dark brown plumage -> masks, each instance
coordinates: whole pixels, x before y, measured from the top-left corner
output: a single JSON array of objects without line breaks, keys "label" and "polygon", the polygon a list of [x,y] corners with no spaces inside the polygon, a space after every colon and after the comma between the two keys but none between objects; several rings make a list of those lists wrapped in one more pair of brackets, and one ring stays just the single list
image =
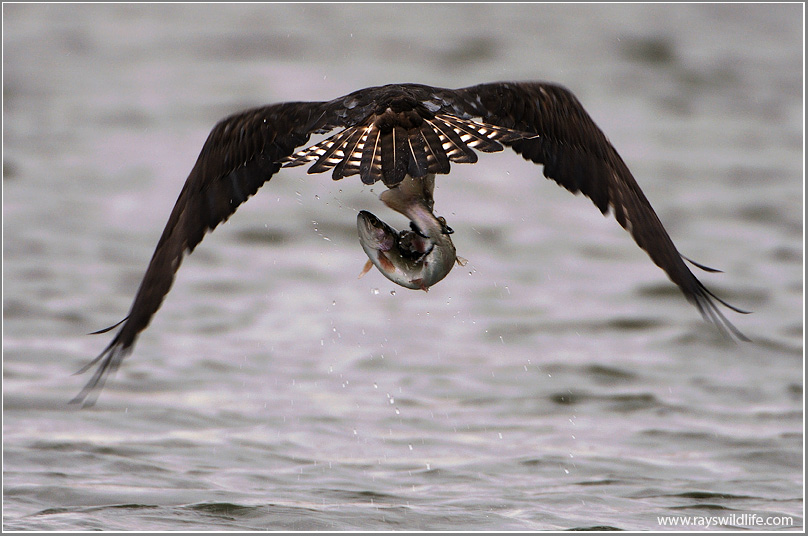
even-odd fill
[{"label": "dark brown plumage", "polygon": [[[406,175],[449,174],[451,163],[476,163],[476,150],[495,153],[507,145],[526,159],[543,165],[543,174],[573,193],[583,192],[604,214],[611,208],[617,220],[705,317],[727,334],[747,340],[723,315],[714,301],[738,312],[743,312],[712,295],[690,271],[625,163],[573,94],[561,86],[545,83],[492,83],[454,90],[411,84],[380,86],[361,90],[328,102],[283,103],[247,110],[220,121],[211,131],[170,215],[125,321],[100,332],[122,326],[102,353],[78,372],[82,373],[97,365],[92,377],[72,402],[91,404],[109,374],[117,369],[168,294],[184,255],[191,252],[207,233],[224,221],[281,168],[313,163],[308,173],[331,171],[334,181],[357,174],[365,185],[381,181],[388,187],[395,187]],[[321,134],[341,129],[326,140],[295,153],[314,134]]]}]

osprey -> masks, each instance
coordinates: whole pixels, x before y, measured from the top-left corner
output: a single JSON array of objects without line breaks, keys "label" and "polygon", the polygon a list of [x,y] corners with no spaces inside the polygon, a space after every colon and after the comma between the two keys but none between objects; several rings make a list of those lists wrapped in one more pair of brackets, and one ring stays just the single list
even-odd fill
[{"label": "osprey", "polygon": [[[121,326],[108,346],[76,374],[97,366],[88,383],[71,402],[91,405],[108,376],[132,350],[138,335],[147,327],[169,291],[184,255],[192,252],[206,234],[231,216],[236,209],[282,168],[311,163],[308,174],[331,171],[334,181],[357,174],[367,186],[380,181],[388,188],[380,197],[390,206],[411,218],[415,206],[422,225],[413,220],[413,234],[397,233],[365,211],[360,213],[360,241],[371,259],[384,273],[379,242],[366,232],[376,231],[378,239],[390,234],[398,241],[387,261],[407,260],[398,279],[385,275],[400,284],[419,289],[418,282],[406,285],[408,273],[423,270],[433,283],[445,276],[455,259],[452,241],[442,238],[451,232],[444,220],[432,216],[432,196],[435,174],[449,174],[452,163],[476,163],[477,151],[496,152],[507,146],[526,159],[543,166],[543,174],[574,194],[584,193],[604,215],[611,209],[617,221],[705,317],[726,335],[749,340],[724,317],[716,302],[740,313],[746,313],[715,296],[691,272],[621,157],[570,90],[551,83],[528,82],[522,83],[491,83],[453,90],[414,84],[393,84],[360,90],[327,102],[287,102],[247,110],[223,119],[212,129],[181,191],[145,273],[128,315],[120,323],[94,333],[103,333]],[[443,266],[434,273],[414,264],[431,257],[434,250],[443,260]],[[297,152],[315,134],[325,134],[339,129],[332,137]],[[404,196],[402,183],[416,195]],[[686,259],[703,270],[715,271]]]}]

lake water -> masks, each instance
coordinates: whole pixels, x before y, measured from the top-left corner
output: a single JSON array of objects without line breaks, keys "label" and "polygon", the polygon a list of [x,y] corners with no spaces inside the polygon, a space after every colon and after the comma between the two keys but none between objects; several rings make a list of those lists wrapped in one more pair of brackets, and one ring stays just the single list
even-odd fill
[{"label": "lake water", "polygon": [[[726,528],[803,528],[804,508],[803,5],[46,5],[4,4],[3,319],[3,524],[5,530],[524,530],[596,528],[639,530]],[[403,81],[458,87],[499,80],[550,80],[572,88],[621,153],[684,255],[725,272],[697,274],[712,291],[753,315],[726,314],[753,342],[729,342],[707,323],[611,217],[604,218],[588,199],[570,195],[512,152],[487,155],[438,179],[435,212],[448,218],[459,254],[470,261],[426,293],[399,288],[375,271],[356,279],[365,261],[355,230],[356,211],[367,208],[400,229],[406,223],[377,200],[381,189],[292,169],[279,174],[187,258],[163,307],[93,408],[79,410],[66,405],[88,378],[71,374],[104,348],[111,335],[86,336],[124,317],[176,197],[212,125],[223,116],[247,107],[288,100],[327,100],[366,86]]]}]

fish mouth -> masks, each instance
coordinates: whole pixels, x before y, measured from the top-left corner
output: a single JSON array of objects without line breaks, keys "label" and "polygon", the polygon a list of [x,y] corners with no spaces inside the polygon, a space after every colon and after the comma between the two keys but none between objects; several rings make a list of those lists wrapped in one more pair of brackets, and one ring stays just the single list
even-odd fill
[{"label": "fish mouth", "polygon": [[397,231],[368,211],[362,210],[357,217],[357,226],[360,242],[364,246],[366,245],[374,249],[382,251],[390,251],[394,246],[399,234]]}]

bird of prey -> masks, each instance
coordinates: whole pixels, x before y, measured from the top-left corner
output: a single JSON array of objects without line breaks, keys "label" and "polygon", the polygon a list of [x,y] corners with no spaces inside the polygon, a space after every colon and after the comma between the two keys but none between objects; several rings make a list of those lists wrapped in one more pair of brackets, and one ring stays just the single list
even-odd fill
[{"label": "bird of prey", "polygon": [[[498,82],[457,89],[447,89],[415,84],[393,84],[362,89],[327,102],[287,102],[246,110],[223,119],[211,130],[171,212],[126,318],[98,334],[120,327],[107,347],[77,374],[95,368],[90,380],[72,402],[91,405],[108,377],[131,351],[138,336],[149,324],[170,289],[184,255],[191,253],[209,231],[225,220],[281,168],[311,163],[309,175],[331,170],[334,181],[356,175],[368,186],[380,181],[387,188],[381,197],[388,205],[410,217],[414,204],[426,210],[420,228],[414,220],[411,233],[375,229],[380,237],[390,232],[398,246],[386,255],[405,256],[416,262],[435,245],[437,253],[450,253],[447,272],[454,260],[454,248],[439,240],[438,234],[448,235],[451,229],[431,214],[435,175],[450,173],[451,163],[476,163],[476,151],[497,152],[508,146],[524,158],[543,166],[543,174],[571,192],[585,194],[604,215],[611,209],[617,221],[707,319],[728,337],[749,340],[723,315],[717,304],[746,313],[715,296],[694,275],[683,260],[708,271],[716,271],[684,258],[678,251],[626,164],[574,95],[563,86],[541,82]],[[366,232],[371,214],[360,212],[360,242],[381,271],[378,243],[362,233],[363,215]],[[313,134],[336,132],[317,144],[301,149]],[[417,195],[407,197],[401,194],[408,183]],[[431,228],[432,234],[424,234],[424,225]],[[410,288],[420,288],[416,278]],[[411,263],[402,269],[413,270]]]}]

